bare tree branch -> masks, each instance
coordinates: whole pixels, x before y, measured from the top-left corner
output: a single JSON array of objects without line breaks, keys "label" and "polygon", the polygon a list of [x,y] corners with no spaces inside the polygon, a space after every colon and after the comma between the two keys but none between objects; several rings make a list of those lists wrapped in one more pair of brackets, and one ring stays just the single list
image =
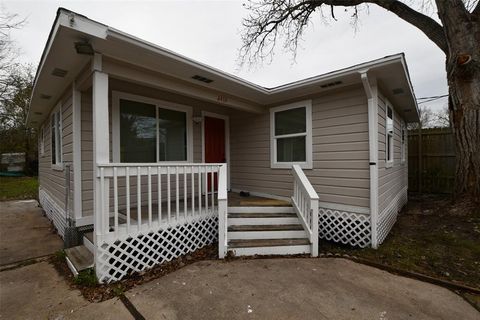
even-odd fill
[{"label": "bare tree branch", "polygon": [[258,59],[262,61],[266,58],[272,58],[274,48],[278,39],[282,37],[284,41],[283,47],[293,52],[294,56],[305,29],[309,24],[311,15],[315,12],[319,13],[321,18],[324,18],[323,8],[329,8],[332,19],[336,20],[333,7],[338,6],[353,7],[355,11],[352,17],[355,22],[358,17],[358,6],[368,4],[375,4],[391,12],[419,29],[441,49],[447,53],[447,45],[445,36],[442,26],[430,17],[416,10],[397,0],[259,0],[249,2],[246,6],[250,13],[248,17],[243,20],[244,32],[242,36],[243,45],[240,51],[241,62],[255,63]]}]

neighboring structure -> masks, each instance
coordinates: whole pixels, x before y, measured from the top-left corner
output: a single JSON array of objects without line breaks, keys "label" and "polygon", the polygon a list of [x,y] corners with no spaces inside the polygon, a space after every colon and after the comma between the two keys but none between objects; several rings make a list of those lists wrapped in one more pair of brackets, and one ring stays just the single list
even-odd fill
[{"label": "neighboring structure", "polygon": [[1,154],[1,160],[0,164],[1,164],[0,172],[5,172],[5,174],[11,174],[20,173],[20,174],[24,172],[25,164],[25,153],[21,152],[23,153],[5,153]]},{"label": "neighboring structure", "polygon": [[[397,213],[407,200],[407,155],[406,122],[418,122],[418,112],[403,53],[271,89],[261,87],[189,59],[64,9],[59,9],[36,76],[28,120],[29,125],[40,128],[39,199],[62,235],[70,216],[73,225],[86,232],[85,245],[94,253],[96,273],[100,281],[114,281],[133,271],[143,270],[218,240],[220,257],[232,250],[236,255],[302,253],[317,254],[319,237],[361,247],[376,247],[384,240],[395,221]],[[256,202],[253,195],[289,201],[285,206],[273,201]],[[248,191],[252,196],[250,202],[226,191]]]}]

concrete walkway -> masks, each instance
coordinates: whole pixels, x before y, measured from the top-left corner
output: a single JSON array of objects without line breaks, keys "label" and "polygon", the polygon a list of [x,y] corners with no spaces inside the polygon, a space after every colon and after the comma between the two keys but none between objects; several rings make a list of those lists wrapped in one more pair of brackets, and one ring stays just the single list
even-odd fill
[{"label": "concrete walkway", "polygon": [[37,201],[33,200],[22,200],[20,201],[4,201],[0,202],[0,266],[14,263],[51,254],[63,248],[63,243],[61,239],[57,234],[52,232],[50,221],[42,215],[42,210],[38,205]]},{"label": "concrete walkway", "polygon": [[135,288],[127,293],[127,297],[146,319],[397,319],[445,319],[480,320],[480,314],[460,297],[446,289],[419,281],[393,275],[377,269],[342,259],[270,259],[268,260],[241,260],[227,263],[219,261],[200,262],[186,267],[165,277]]}]

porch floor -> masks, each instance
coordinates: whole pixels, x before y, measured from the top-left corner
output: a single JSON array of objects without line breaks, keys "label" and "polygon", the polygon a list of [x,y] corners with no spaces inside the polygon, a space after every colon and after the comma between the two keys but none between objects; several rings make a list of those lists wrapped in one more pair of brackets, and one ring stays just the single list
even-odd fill
[{"label": "porch floor", "polygon": [[[242,196],[236,192],[228,192],[228,207],[284,207],[292,205],[287,201],[269,198],[250,195],[251,196]],[[184,218],[194,216],[197,214],[199,198],[194,196],[195,212],[192,213],[192,197],[187,198],[187,212],[185,213],[184,209],[185,207],[183,199],[179,199],[178,210],[176,201],[170,201],[170,219]],[[168,221],[168,202],[162,202],[161,207],[161,219],[159,219],[159,208],[158,203],[152,203],[152,221],[156,221],[160,220],[166,222]],[[130,206],[130,224],[138,224],[138,210],[137,206]],[[141,208],[141,224],[148,223],[149,219],[148,205],[143,205]],[[119,209],[119,225],[126,224],[126,209]],[[212,198],[210,193],[207,198],[208,207],[207,211],[211,211],[212,205]],[[202,195],[201,201],[202,205],[202,211],[206,209],[205,195]],[[109,223],[111,227],[114,225],[114,219],[112,216]],[[216,207],[217,204],[217,200],[215,196],[213,202]]]}]

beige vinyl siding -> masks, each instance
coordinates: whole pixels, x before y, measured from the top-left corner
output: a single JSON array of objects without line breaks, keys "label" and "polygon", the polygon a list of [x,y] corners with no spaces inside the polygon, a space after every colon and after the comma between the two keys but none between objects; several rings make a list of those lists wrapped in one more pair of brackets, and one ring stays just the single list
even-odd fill
[{"label": "beige vinyl siding", "polygon": [[[65,195],[66,189],[65,170],[53,169],[51,161],[51,124],[50,120],[51,114],[49,114],[43,125],[45,138],[44,143],[44,154],[39,156],[39,184],[42,189],[47,192],[61,208],[65,208]],[[60,101],[61,105],[62,125],[62,144],[63,166],[72,163],[73,159],[72,109],[72,99],[71,94],[66,94]],[[73,167],[70,170],[70,183],[69,208],[72,208],[73,200]],[[66,92],[70,93],[70,89]]]},{"label": "beige vinyl siding", "polygon": [[[346,88],[335,90],[328,94],[312,97],[312,131],[313,153],[313,169],[304,171],[319,195],[320,201],[324,202],[365,207],[369,207],[369,183],[367,99],[361,86],[351,86]],[[231,119],[231,181],[233,189],[290,197],[292,193],[292,180],[291,171],[287,169],[270,169],[270,116],[267,112],[261,115],[251,114]]]},{"label": "beige vinyl siding", "polygon": [[379,184],[379,213],[382,213],[392,201],[398,193],[408,186],[408,145],[407,147],[408,138],[405,142],[405,162],[402,164],[401,157],[401,123],[403,120],[395,110],[394,106],[392,106],[394,113],[394,126],[393,147],[394,155],[392,167],[387,168],[385,164],[386,156],[386,137],[385,133],[386,105],[386,99],[380,92],[378,102],[378,148],[379,152],[378,156]]}]

